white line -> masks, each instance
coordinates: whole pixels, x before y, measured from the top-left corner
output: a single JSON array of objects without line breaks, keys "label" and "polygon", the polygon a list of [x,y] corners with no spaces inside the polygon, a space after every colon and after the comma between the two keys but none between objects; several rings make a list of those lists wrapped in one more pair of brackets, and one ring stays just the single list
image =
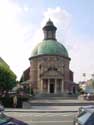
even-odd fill
[{"label": "white line", "polygon": [[48,114],[35,114],[33,115],[32,113],[32,116],[37,117],[37,116],[40,117],[45,116],[43,117],[47,117],[60,116],[71,116],[75,114],[73,113],[69,114],[63,113],[62,114],[58,113],[50,113]]},{"label": "white line", "polygon": [[26,121],[24,122],[31,123],[59,123],[66,122],[69,123],[74,121],[29,121],[31,122]]},{"label": "white line", "polygon": [[[39,113],[34,114],[28,113],[29,114],[25,113],[18,113],[20,114],[14,113],[13,116],[19,116],[20,117],[25,116],[38,117],[44,117],[42,116],[47,117],[60,116],[70,116],[75,114],[73,113],[67,113],[69,114],[65,113],[41,113],[43,114]],[[11,115],[11,113],[10,113],[6,115]]]}]

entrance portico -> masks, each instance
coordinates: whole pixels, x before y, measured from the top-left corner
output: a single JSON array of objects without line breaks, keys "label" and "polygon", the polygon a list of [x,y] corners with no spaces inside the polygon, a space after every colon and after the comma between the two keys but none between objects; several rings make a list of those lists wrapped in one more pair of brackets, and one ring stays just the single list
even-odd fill
[{"label": "entrance portico", "polygon": [[64,87],[64,84],[62,83],[64,83],[62,79],[42,79],[41,82],[41,93],[52,94],[59,94],[64,92],[64,88],[63,90]]}]

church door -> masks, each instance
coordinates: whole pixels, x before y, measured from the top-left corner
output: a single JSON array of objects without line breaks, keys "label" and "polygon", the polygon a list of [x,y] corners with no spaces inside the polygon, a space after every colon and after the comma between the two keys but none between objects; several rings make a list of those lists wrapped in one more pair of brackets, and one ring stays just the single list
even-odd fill
[{"label": "church door", "polygon": [[76,89],[74,85],[73,88],[73,94],[76,94]]},{"label": "church door", "polygon": [[50,93],[54,93],[54,84],[50,84]]}]

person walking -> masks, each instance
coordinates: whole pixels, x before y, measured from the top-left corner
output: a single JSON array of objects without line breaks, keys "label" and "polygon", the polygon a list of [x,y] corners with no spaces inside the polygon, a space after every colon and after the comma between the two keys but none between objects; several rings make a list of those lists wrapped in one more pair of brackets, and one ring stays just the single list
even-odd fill
[{"label": "person walking", "polygon": [[17,106],[17,95],[14,95],[13,100],[13,107],[16,108]]}]

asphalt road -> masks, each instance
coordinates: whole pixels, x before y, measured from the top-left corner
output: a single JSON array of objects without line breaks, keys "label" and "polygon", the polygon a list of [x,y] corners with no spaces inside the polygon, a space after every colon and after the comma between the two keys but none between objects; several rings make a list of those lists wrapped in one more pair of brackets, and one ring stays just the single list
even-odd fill
[{"label": "asphalt road", "polygon": [[73,125],[73,120],[75,113],[69,112],[71,113],[32,113],[28,112],[30,113],[15,112],[14,113],[12,112],[9,112],[5,113],[9,116],[10,116],[14,117],[20,120],[22,120],[28,123],[30,124],[28,125]]}]

